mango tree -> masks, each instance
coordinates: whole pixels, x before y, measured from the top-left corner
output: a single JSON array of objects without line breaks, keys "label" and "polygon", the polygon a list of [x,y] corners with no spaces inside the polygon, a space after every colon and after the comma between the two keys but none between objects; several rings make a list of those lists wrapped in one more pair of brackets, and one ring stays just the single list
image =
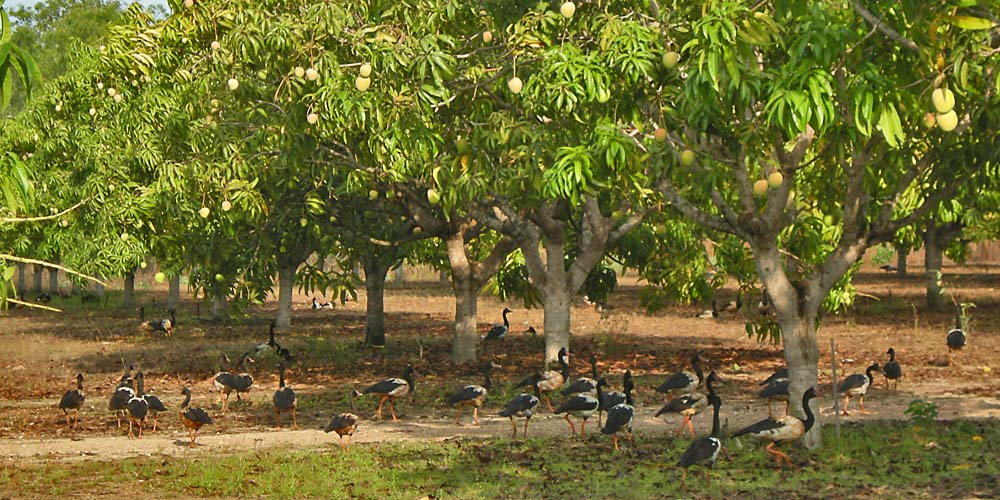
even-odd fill
[{"label": "mango tree", "polygon": [[650,166],[642,161],[647,149],[643,123],[637,123],[647,94],[655,91],[659,75],[659,33],[634,18],[642,2],[628,2],[605,8],[589,3],[558,11],[543,3],[522,10],[500,39],[505,46],[502,76],[491,83],[488,104],[470,121],[489,124],[481,133],[488,136],[477,141],[483,153],[471,156],[470,164],[494,172],[493,190],[482,204],[487,226],[517,243],[544,308],[545,359],[554,360],[559,349],[569,346],[571,302],[612,244],[639,224],[656,203]]},{"label": "mango tree", "polygon": [[[705,9],[661,11],[658,21],[667,44],[663,62],[675,72],[654,98],[661,104],[649,119],[668,127],[668,144],[653,157],[662,168],[660,191],[675,210],[700,225],[738,237],[749,245],[756,262],[757,274],[772,300],[785,348],[793,401],[817,381],[818,346],[816,335],[821,311],[848,303],[847,277],[869,246],[891,240],[897,231],[914,223],[954,193],[969,176],[986,165],[996,139],[983,132],[996,128],[997,51],[989,47],[995,25],[981,8],[956,4],[915,5],[890,2],[854,2],[851,9],[834,2],[732,2],[705,3]],[[921,125],[927,113],[935,114],[939,128],[924,129]],[[819,446],[819,425],[806,437],[807,446]],[[943,162],[956,154],[964,161]]]}]

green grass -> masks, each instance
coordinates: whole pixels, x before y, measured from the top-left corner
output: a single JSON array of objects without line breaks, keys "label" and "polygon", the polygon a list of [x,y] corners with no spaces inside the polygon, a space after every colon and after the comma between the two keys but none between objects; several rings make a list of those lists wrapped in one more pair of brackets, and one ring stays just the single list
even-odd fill
[{"label": "green grass", "polygon": [[117,492],[126,480],[131,491],[163,496],[266,496],[270,498],[435,498],[688,498],[945,498],[999,495],[1000,422],[968,422],[960,421],[922,426],[910,424],[876,424],[845,427],[839,440],[826,428],[826,447],[813,455],[798,447],[785,447],[799,466],[794,470],[777,470],[757,444],[728,442],[731,460],[721,460],[706,486],[702,470],[692,470],[686,491],[679,488],[679,473],[673,465],[690,440],[648,436],[639,437],[634,448],[615,454],[606,438],[593,436],[584,441],[561,437],[535,438],[519,443],[503,438],[488,440],[455,439],[442,443],[404,443],[354,447],[345,453],[333,446],[306,451],[279,449],[221,457],[183,458],[139,458],[113,462],[54,463],[30,465],[9,463],[0,468],[0,492],[28,496],[99,495]]}]

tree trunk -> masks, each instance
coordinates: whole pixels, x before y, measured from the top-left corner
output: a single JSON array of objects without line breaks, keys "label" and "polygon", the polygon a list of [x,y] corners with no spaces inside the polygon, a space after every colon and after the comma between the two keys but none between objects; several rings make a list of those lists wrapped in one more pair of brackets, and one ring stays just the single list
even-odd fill
[{"label": "tree trunk", "polygon": [[385,342],[384,294],[386,277],[388,270],[388,266],[379,262],[378,258],[365,259],[365,278],[367,298],[366,313],[366,336],[365,343],[373,346],[384,347]]},{"label": "tree trunk", "polygon": [[904,246],[900,245],[895,247],[897,254],[897,274],[900,276],[906,276],[908,272],[907,263],[907,258],[909,253],[909,249]]},{"label": "tree trunk", "polygon": [[477,346],[479,339],[477,318],[478,308],[478,287],[469,278],[460,282],[456,281],[454,285],[455,304],[456,304],[452,355],[454,364],[475,362],[477,358]]},{"label": "tree trunk", "polygon": [[44,266],[40,264],[33,264],[33,285],[32,292],[39,293],[43,291],[42,287]]},{"label": "tree trunk", "polygon": [[100,298],[104,299],[105,290],[105,286],[101,283],[103,283],[103,276],[99,273],[95,275],[95,276],[98,281],[95,285],[95,292]]},{"label": "tree trunk", "polygon": [[18,294],[22,294],[26,292],[27,270],[27,264],[22,262],[18,262],[17,265],[18,275],[17,286],[17,290]]},{"label": "tree trunk", "polygon": [[59,282],[58,278],[59,274],[59,270],[55,268],[49,268],[49,293],[53,295],[59,294]]},{"label": "tree trunk", "polygon": [[[793,415],[805,420],[805,415],[801,407],[802,394],[810,387],[818,388],[818,372],[819,350],[815,327],[817,317],[801,317],[780,318],[779,323],[781,327],[785,358],[789,374],[789,407]],[[817,449],[822,445],[821,424],[818,404],[818,400],[813,400],[812,410],[817,419],[814,426],[802,439],[803,445],[810,449]]]},{"label": "tree trunk", "polygon": [[297,266],[283,266],[278,270],[279,280],[279,285],[278,308],[276,320],[276,326],[280,328],[289,328],[291,325],[291,318],[292,314],[291,310],[295,276]]},{"label": "tree trunk", "polygon": [[214,321],[222,321],[228,318],[228,303],[226,295],[224,294],[217,294],[213,296],[211,304],[211,319]]},{"label": "tree trunk", "polygon": [[939,234],[936,226],[929,223],[924,235],[925,259],[926,303],[928,311],[939,311],[943,310],[945,306],[945,302],[941,284],[942,277],[943,249],[942,243],[939,239]]},{"label": "tree trunk", "polygon": [[439,272],[439,285],[445,287],[449,286],[450,282],[448,274],[446,271],[443,270]]},{"label": "tree trunk", "polygon": [[556,360],[558,356],[558,351],[562,348],[570,349],[570,328],[572,297],[568,292],[564,283],[556,282],[545,291],[543,300],[544,314],[543,324],[545,335],[545,360],[550,361]]},{"label": "tree trunk", "polygon": [[180,298],[180,276],[178,275],[170,277],[169,284],[167,304],[169,309],[177,310],[179,308]]},{"label": "tree trunk", "polygon": [[398,285],[405,283],[405,274],[403,264],[397,267],[394,271],[393,276],[393,282]]},{"label": "tree trunk", "polygon": [[135,275],[134,271],[125,272],[124,278],[123,299],[122,306],[128,308],[134,307],[135,303],[135,296],[134,292],[135,286]]}]

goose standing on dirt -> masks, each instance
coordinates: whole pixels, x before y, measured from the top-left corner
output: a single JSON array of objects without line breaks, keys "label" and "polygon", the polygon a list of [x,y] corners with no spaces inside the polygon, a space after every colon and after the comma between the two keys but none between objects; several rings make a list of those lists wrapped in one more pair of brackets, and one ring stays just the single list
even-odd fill
[{"label": "goose standing on dirt", "polygon": [[[626,396],[625,392],[617,391],[612,391],[604,392],[601,388],[608,385],[606,377],[602,377],[598,382],[599,388],[599,395],[600,405],[598,413],[598,426],[603,427],[601,413],[605,413],[611,408],[615,406],[626,402]],[[627,392],[634,389],[631,371],[627,370],[623,377],[623,390]]]},{"label": "goose standing on dirt", "polygon": [[285,367],[283,363],[279,363],[279,387],[275,392],[272,399],[276,417],[277,428],[281,429],[280,416],[281,412],[286,411],[290,411],[293,419],[293,425],[292,429],[298,429],[296,409],[297,401],[296,395],[293,389],[285,386]]},{"label": "goose standing on dirt", "polygon": [[757,311],[760,315],[765,316],[771,316],[774,312],[774,308],[766,288],[762,289],[762,296],[760,300],[757,305]]},{"label": "goose standing on dirt", "polygon": [[149,415],[152,417],[153,421],[152,431],[155,432],[158,424],[158,414],[162,412],[168,411],[168,409],[162,401],[156,396],[152,394],[144,394],[140,395],[147,403]]},{"label": "goose standing on dirt", "polygon": [[269,328],[269,340],[265,343],[261,343],[243,354],[243,357],[254,356],[263,356],[273,352],[276,355],[286,363],[291,363],[292,359],[288,350],[276,342],[275,336],[276,320],[271,320]]},{"label": "goose standing on dirt", "polygon": [[[350,443],[351,438],[356,430],[360,419],[356,414],[348,412],[343,412],[332,417],[330,421],[323,430],[327,433],[331,432],[335,432],[339,435],[341,448],[346,450]],[[347,437],[347,443],[343,442],[345,434]]]},{"label": "goose standing on dirt", "polygon": [[720,417],[721,399],[714,392],[709,395],[710,404],[713,408],[713,422],[711,434],[708,436],[695,439],[686,450],[680,459],[677,465],[682,468],[683,472],[682,479],[682,485],[686,484],[686,479],[687,469],[691,466],[697,464],[707,464],[708,468],[714,467],[719,452],[722,448],[721,440],[719,439],[720,427]]},{"label": "goose standing on dirt", "polygon": [[471,406],[473,409],[473,425],[479,426],[478,410],[484,402],[487,396],[488,392],[492,387],[491,375],[494,368],[499,367],[490,361],[482,366],[480,370],[484,377],[484,381],[483,385],[479,385],[473,384],[467,385],[448,398],[447,402],[452,405],[456,406],[457,412],[455,424],[461,426],[460,418],[463,406]]},{"label": "goose standing on dirt", "polygon": [[[250,374],[246,372],[235,374],[222,370],[220,366],[220,370],[214,378],[214,384],[220,392],[220,400],[222,400],[222,415],[225,415],[228,408],[228,399],[231,393],[235,391],[237,395],[237,401],[240,401],[240,394],[249,392],[253,383],[253,378]],[[243,354],[236,368],[242,367],[246,361],[254,362],[253,358]],[[230,363],[230,358],[224,354],[220,360],[220,364]]]},{"label": "goose standing on dirt", "polygon": [[[127,403],[126,407],[129,418],[129,431],[128,436],[141,439],[143,427],[149,410],[148,404],[142,396],[144,389],[144,374],[140,370],[135,379],[136,383],[135,394]],[[138,427],[138,437],[133,433],[133,426]]]},{"label": "goose standing on dirt", "polygon": [[522,393],[510,400],[505,408],[498,415],[509,418],[512,426],[513,434],[513,438],[517,439],[517,426],[514,420],[516,417],[525,419],[523,434],[525,440],[529,422],[540,401],[540,388],[537,381],[531,383],[535,394]]},{"label": "goose standing on dirt", "polygon": [[582,438],[585,434],[585,425],[589,417],[598,412],[600,405],[600,401],[597,396],[585,392],[576,394],[563,402],[554,412],[555,415],[564,414],[564,418],[570,426],[572,435],[576,435],[576,429],[570,417],[571,415],[581,419],[580,428],[580,435]]},{"label": "goose standing on dirt", "polygon": [[319,302],[315,297],[312,297],[312,301],[311,308],[315,310],[324,309],[332,309],[334,306],[332,302],[330,301],[323,302]]},{"label": "goose standing on dirt", "polygon": [[788,371],[787,367],[781,367],[773,372],[773,373],[764,380],[757,385],[765,387],[778,380],[784,379],[787,380],[788,378]]},{"label": "goose standing on dirt", "polygon": [[121,419],[126,416],[127,410],[126,408],[129,401],[135,396],[135,392],[132,387],[133,381],[131,373],[134,368],[134,365],[129,365],[125,368],[125,372],[120,379],[109,401],[108,410],[115,412],[117,420],[117,425],[119,429],[122,427]]},{"label": "goose standing on dirt", "polygon": [[262,355],[269,351],[277,352],[281,347],[276,341],[275,336],[276,320],[272,320],[269,325],[269,340],[265,343],[258,344],[254,349],[258,354]]},{"label": "goose standing on dirt", "polygon": [[768,412],[769,418],[773,416],[772,402],[776,400],[785,402],[785,414],[788,414],[789,387],[789,381],[787,377],[785,378],[775,378],[762,389],[758,395],[759,397],[767,399],[768,405]]},{"label": "goose standing on dirt", "polygon": [[633,425],[635,412],[631,393],[632,387],[626,385],[625,390],[626,403],[618,404],[608,409],[606,422],[601,430],[601,434],[612,435],[614,446],[616,450],[620,449],[618,443],[618,432],[623,431],[627,432],[629,441],[633,442]]},{"label": "goose standing on dirt", "polygon": [[716,374],[713,370],[708,376],[706,380],[706,386],[708,390],[708,395],[696,392],[687,393],[673,399],[663,406],[655,415],[656,418],[668,413],[674,413],[682,415],[684,419],[677,430],[677,434],[681,434],[686,426],[689,430],[693,438],[695,434],[691,420],[692,417],[702,412],[708,405],[715,392],[713,385],[717,378]]},{"label": "goose standing on dirt", "polygon": [[815,416],[809,404],[812,399],[816,397],[815,388],[808,388],[802,396],[802,406],[807,419],[803,420],[791,415],[786,415],[781,417],[764,419],[736,432],[731,436],[734,438],[742,435],[749,434],[760,439],[770,441],[766,448],[767,453],[773,456],[778,467],[783,459],[790,467],[792,463],[789,456],[775,448],[776,444],[789,442],[797,440],[810,430],[815,423]]},{"label": "goose standing on dirt", "polygon": [[392,378],[383,380],[376,383],[367,388],[363,392],[354,391],[353,396],[358,397],[368,394],[377,394],[380,398],[380,402],[376,414],[377,420],[382,420],[382,409],[384,404],[388,401],[393,421],[397,421],[398,419],[394,411],[393,400],[402,398],[414,392],[415,388],[415,371],[412,365],[408,365],[404,371],[403,378]]},{"label": "goose standing on dirt", "polygon": [[742,299],[740,294],[738,294],[735,300],[729,302],[723,307],[722,312],[733,313],[738,312],[742,308],[743,302],[742,304]]},{"label": "goose standing on dirt", "polygon": [[719,317],[719,311],[717,307],[717,301],[713,298],[712,305],[712,309],[704,310],[697,314],[696,313],[696,317],[700,319],[713,319]]},{"label": "goose standing on dirt", "polygon": [[955,327],[948,332],[946,338],[946,343],[949,349],[949,365],[953,363],[953,356],[967,345],[967,336],[962,327],[961,309],[956,314],[956,322]]},{"label": "goose standing on dirt", "polygon": [[549,370],[536,373],[518,383],[515,388],[537,385],[540,393],[545,393],[545,399],[550,411],[554,411],[548,393],[552,392],[560,388],[569,377],[569,369],[568,360],[569,354],[566,348],[561,348],[558,352],[558,361],[561,367],[561,371],[557,371]]},{"label": "goose standing on dirt", "polygon": [[863,399],[868,389],[874,383],[872,372],[880,372],[881,369],[878,363],[874,363],[866,368],[865,374],[853,374],[845,378],[838,387],[838,391],[843,394],[844,402],[843,415],[849,415],[848,407],[851,396],[858,396],[860,412],[863,415],[867,413],[864,408],[863,403]]},{"label": "goose standing on dirt", "polygon": [[691,364],[692,370],[678,372],[672,375],[655,390],[658,392],[670,395],[676,392],[683,393],[687,393],[694,392],[700,386],[704,376],[701,366],[701,359],[700,354],[695,354],[691,359]]},{"label": "goose standing on dirt", "polygon": [[502,312],[503,324],[499,324],[492,327],[485,337],[485,341],[498,340],[504,338],[509,331],[509,321],[507,317],[508,313],[513,312],[505,307]]},{"label": "goose standing on dirt", "polygon": [[595,395],[597,390],[597,382],[598,376],[596,355],[592,355],[590,360],[591,368],[591,378],[587,377],[580,377],[565,386],[560,392],[564,396],[568,398],[581,394]]},{"label": "goose standing on dirt", "polygon": [[[140,323],[140,328],[146,331],[159,332],[169,335],[172,333],[172,330],[176,325],[175,309],[170,309],[170,319],[151,320]],[[144,307],[140,307],[140,313],[143,318],[144,316]]]},{"label": "goose standing on dirt", "polygon": [[[58,407],[63,411],[66,419],[67,426],[72,429],[78,424],[79,416],[79,411],[85,400],[85,395],[83,389],[83,382],[84,378],[82,373],[78,373],[76,377],[77,385],[76,389],[71,389],[65,392],[61,399]],[[71,425],[68,410],[74,410],[74,419]]]},{"label": "goose standing on dirt", "polygon": [[196,446],[195,442],[200,428],[213,422],[211,418],[206,411],[198,407],[192,407],[188,408],[191,398],[191,390],[187,387],[183,387],[181,393],[186,397],[181,405],[179,414],[181,422],[188,430],[191,441],[190,446],[192,449]]},{"label": "goose standing on dirt", "polygon": [[896,354],[894,348],[890,347],[887,352],[889,356],[889,361],[883,365],[882,372],[886,380],[886,384],[887,388],[892,383],[892,389],[895,390],[898,384],[898,379],[902,377],[902,371],[900,363],[896,359]]}]

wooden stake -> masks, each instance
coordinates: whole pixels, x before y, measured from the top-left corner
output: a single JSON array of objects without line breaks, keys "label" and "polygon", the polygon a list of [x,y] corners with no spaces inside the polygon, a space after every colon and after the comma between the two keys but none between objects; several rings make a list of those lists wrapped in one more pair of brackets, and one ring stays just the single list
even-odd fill
[{"label": "wooden stake", "polygon": [[831,354],[832,376],[832,390],[833,394],[835,415],[836,435],[839,441],[841,435],[841,418],[839,404],[838,384],[837,373],[837,357],[835,347],[835,340],[831,335]]}]

